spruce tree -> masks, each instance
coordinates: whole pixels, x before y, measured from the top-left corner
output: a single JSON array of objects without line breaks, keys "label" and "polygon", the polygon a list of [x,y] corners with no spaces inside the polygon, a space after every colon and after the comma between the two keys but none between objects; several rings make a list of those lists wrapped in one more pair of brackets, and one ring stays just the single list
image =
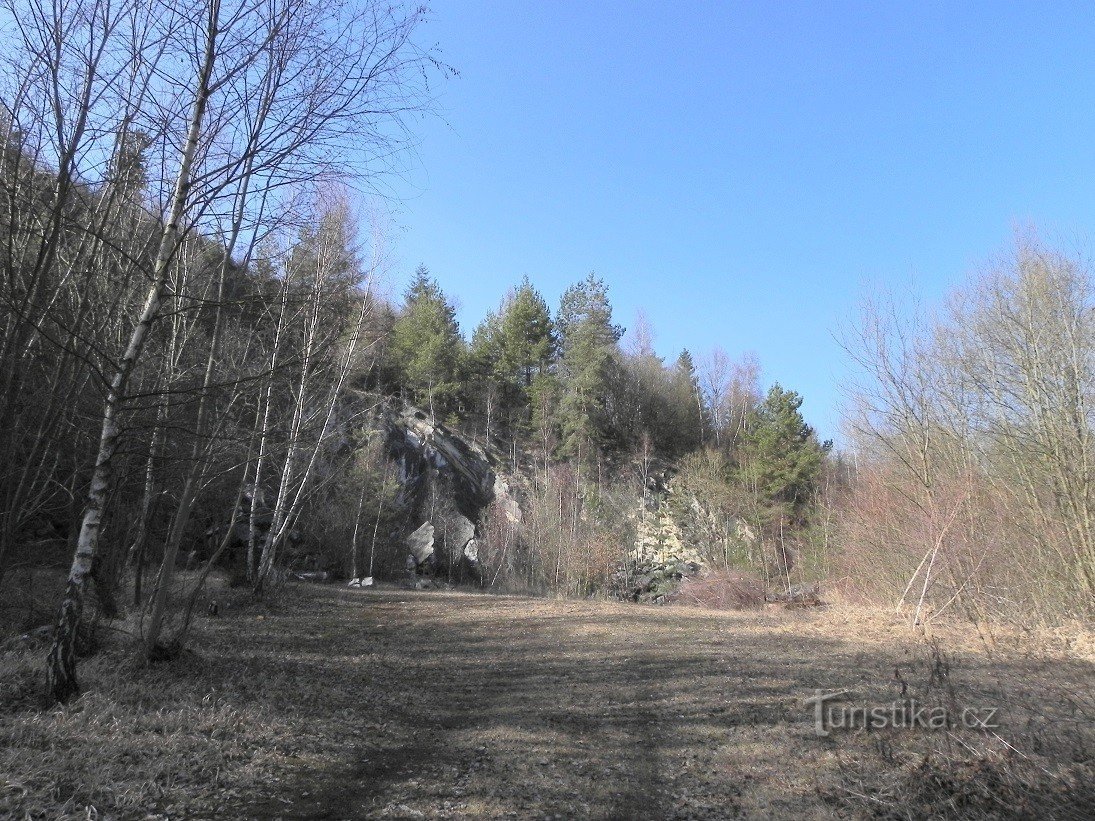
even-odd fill
[{"label": "spruce tree", "polygon": [[500,316],[501,365],[526,391],[531,385],[535,374],[544,372],[554,360],[556,349],[555,333],[549,309],[543,298],[526,276],[521,285],[507,302]]},{"label": "spruce tree", "polygon": [[392,327],[391,356],[402,376],[402,383],[415,402],[426,404],[433,416],[440,417],[454,410],[459,405],[464,347],[453,307],[425,267],[421,264],[405,294],[403,311]]},{"label": "spruce tree", "polygon": [[591,273],[586,279],[567,289],[562,298],[557,320],[563,347],[563,356],[560,371],[562,389],[558,412],[561,441],[560,454],[586,460],[616,444],[612,424],[611,392],[618,379],[619,367],[616,344],[622,334],[622,329],[612,323],[612,308],[604,282]]},{"label": "spruce tree", "polygon": [[473,334],[469,355],[469,376],[478,409],[490,420],[504,418],[511,428],[526,427],[530,422],[531,388],[537,376],[546,375],[556,359],[556,344],[554,327],[547,304],[526,277],[519,288],[508,293],[497,313],[490,312]]},{"label": "spruce tree", "polygon": [[669,374],[669,411],[672,427],[666,446],[671,455],[679,456],[696,449],[702,444],[703,414],[701,394],[693,360],[689,351],[685,348],[679,356]]},{"label": "spruce tree", "polygon": [[473,332],[468,352],[468,370],[473,377],[496,378],[500,372],[498,366],[502,356],[501,321],[497,313],[490,310]]},{"label": "spruce tree", "polygon": [[469,404],[483,417],[485,433],[488,439],[496,429],[497,420],[511,401],[512,389],[501,366],[502,354],[501,320],[498,314],[492,311],[487,314],[473,333],[467,357],[467,380],[471,394]]}]

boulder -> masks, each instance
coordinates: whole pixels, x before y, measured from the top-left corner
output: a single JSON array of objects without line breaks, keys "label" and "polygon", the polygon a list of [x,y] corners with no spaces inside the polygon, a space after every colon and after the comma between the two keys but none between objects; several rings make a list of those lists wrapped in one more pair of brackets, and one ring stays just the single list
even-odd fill
[{"label": "boulder", "polygon": [[406,541],[409,554],[413,559],[415,567],[422,565],[432,557],[434,552],[434,525],[428,521],[421,525],[412,533],[408,536]]},{"label": "boulder", "polygon": [[446,518],[444,534],[447,552],[451,555],[460,555],[468,544],[475,538],[475,525],[466,517],[458,513],[452,513]]}]

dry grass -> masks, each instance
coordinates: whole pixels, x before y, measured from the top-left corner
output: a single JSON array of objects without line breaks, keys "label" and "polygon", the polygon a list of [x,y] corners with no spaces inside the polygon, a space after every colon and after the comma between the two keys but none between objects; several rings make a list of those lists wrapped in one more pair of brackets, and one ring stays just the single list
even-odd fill
[{"label": "dry grass", "polygon": [[721,571],[715,570],[702,576],[686,578],[675,592],[668,597],[669,604],[673,604],[719,610],[754,610],[764,608],[766,588],[763,582],[751,574],[733,571]]},{"label": "dry grass", "polygon": [[[356,590],[295,585],[274,610],[243,609],[199,621],[190,653],[162,666],[136,666],[121,633],[81,669],[87,694],[68,708],[39,709],[30,698],[11,698],[37,674],[41,654],[8,653],[0,663],[0,816],[47,818],[585,817],[716,818],[739,817],[1071,817],[1092,805],[1083,785],[1094,782],[1090,683],[1095,664],[1081,625],[1073,638],[979,636],[958,625],[934,624],[931,637],[914,633],[898,616],[847,606],[799,611],[727,612],[432,591]],[[900,697],[903,686],[925,699],[1001,706],[999,738],[975,732],[844,732],[818,738],[803,699],[816,689],[847,690],[854,703],[881,704]]]}]

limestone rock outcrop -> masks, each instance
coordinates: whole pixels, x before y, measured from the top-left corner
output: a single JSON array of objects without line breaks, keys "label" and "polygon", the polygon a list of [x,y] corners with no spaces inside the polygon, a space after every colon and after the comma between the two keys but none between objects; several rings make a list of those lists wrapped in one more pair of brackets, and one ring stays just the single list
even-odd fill
[{"label": "limestone rock outcrop", "polygon": [[407,566],[411,583],[417,586],[421,577],[429,577],[451,583],[480,581],[479,548],[483,513],[493,502],[514,525],[521,521],[521,507],[510,492],[508,483],[496,471],[497,457],[486,449],[440,424],[421,409],[410,407],[400,413],[389,412],[385,421],[387,432],[387,456],[397,465],[400,488],[398,502],[406,512],[407,532],[405,539],[408,552]]},{"label": "limestone rock outcrop", "polygon": [[623,568],[616,574],[615,585],[618,595],[636,602],[663,603],[677,588],[684,579],[702,572],[705,562],[695,546],[685,541],[674,519],[664,494],[660,494],[652,500],[648,499],[636,516],[636,539]]},{"label": "limestone rock outcrop", "polygon": [[[635,514],[635,541],[624,564],[616,575],[614,587],[619,597],[638,602],[666,603],[686,580],[706,574],[711,564],[711,557],[727,546],[716,538],[716,521],[700,500],[689,494],[682,498],[674,492],[670,470],[651,475],[647,482],[643,502]],[[731,542],[747,553],[756,540],[755,534],[743,520],[735,519]]]}]

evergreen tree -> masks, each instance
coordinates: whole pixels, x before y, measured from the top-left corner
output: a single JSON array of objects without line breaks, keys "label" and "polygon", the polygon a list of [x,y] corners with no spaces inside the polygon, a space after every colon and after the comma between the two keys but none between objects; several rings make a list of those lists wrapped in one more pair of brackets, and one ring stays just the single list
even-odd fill
[{"label": "evergreen tree", "polygon": [[456,408],[461,394],[460,379],[464,353],[464,347],[453,307],[426,268],[420,265],[411,284],[405,293],[404,310],[392,327],[391,356],[402,375],[403,384],[416,402],[426,404],[434,416],[442,416]]},{"label": "evergreen tree", "polygon": [[556,349],[555,333],[548,306],[526,276],[521,285],[504,306],[500,319],[501,365],[526,389],[530,387],[535,374],[544,372],[554,360]]},{"label": "evergreen tree", "polygon": [[641,443],[649,443],[658,454],[667,458],[677,458],[700,445],[702,408],[693,362],[688,351],[683,351],[674,364],[668,367],[656,353],[653,345],[654,331],[647,317],[640,311],[634,327],[629,333],[624,360],[627,382],[617,394],[621,397],[619,414],[612,421],[619,433],[632,448],[639,448]]},{"label": "evergreen tree", "polygon": [[622,334],[622,329],[612,323],[612,308],[604,282],[591,273],[586,279],[567,289],[562,298],[557,321],[563,346],[563,357],[561,365],[561,394],[558,413],[562,455],[587,459],[617,443],[612,423],[613,415],[612,389],[619,381],[620,372],[616,344]]},{"label": "evergreen tree", "polygon": [[745,486],[754,491],[760,504],[759,517],[770,522],[778,520],[782,516],[789,516],[793,524],[801,524],[805,511],[813,497],[822,469],[824,455],[831,445],[819,443],[813,430],[805,421],[799,410],[803,400],[799,394],[775,384],[769,391],[764,401],[750,413],[742,446],[741,474]]},{"label": "evergreen tree", "polygon": [[668,375],[664,362],[657,354],[654,347],[655,331],[645,312],[639,310],[624,346],[625,352],[622,358],[624,369],[623,378],[613,392],[613,426],[618,437],[627,442],[632,450],[645,450],[650,446],[660,453],[665,454],[664,442],[671,426],[668,417]]},{"label": "evergreen tree", "polygon": [[477,405],[490,422],[503,416],[510,427],[525,426],[530,420],[530,391],[536,376],[547,373],[555,360],[556,346],[554,328],[547,304],[526,277],[519,288],[509,293],[496,313],[490,313],[475,331],[470,348],[469,368]]},{"label": "evergreen tree", "polygon": [[316,224],[307,224],[300,229],[298,239],[290,254],[288,265],[297,271],[294,278],[300,288],[306,290],[312,286],[310,280],[321,273],[325,278],[350,289],[357,285],[361,276],[361,266],[354,239],[354,229],[345,208],[337,207],[324,212]]},{"label": "evergreen tree", "polygon": [[702,444],[703,417],[701,392],[692,357],[688,349],[683,349],[669,374],[669,415],[672,427],[666,442],[666,449],[674,456],[679,456],[696,449]]},{"label": "evergreen tree", "polygon": [[471,388],[471,404],[484,418],[486,436],[490,436],[500,412],[507,401],[506,394],[511,392],[502,364],[502,349],[501,319],[496,312],[488,312],[473,334],[467,358],[468,381]]},{"label": "evergreen tree", "polygon": [[612,323],[612,308],[610,303],[606,284],[592,272],[584,280],[569,287],[562,296],[556,322],[564,353],[571,344],[573,332],[584,325],[586,335],[592,335],[595,345],[614,346],[622,336],[624,329]]},{"label": "evergreen tree", "polygon": [[502,356],[501,333],[501,322],[497,313],[489,311],[473,332],[468,351],[468,369],[471,375],[482,377],[493,377],[500,372],[498,364]]}]

